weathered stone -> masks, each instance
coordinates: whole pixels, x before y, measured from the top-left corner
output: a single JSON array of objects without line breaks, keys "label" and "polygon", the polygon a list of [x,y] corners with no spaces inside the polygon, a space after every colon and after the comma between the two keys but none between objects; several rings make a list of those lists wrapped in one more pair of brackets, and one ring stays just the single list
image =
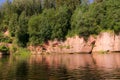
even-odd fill
[{"label": "weathered stone", "polygon": [[92,36],[91,35],[88,39],[87,43],[83,46],[85,47],[82,47],[81,52],[86,53],[91,53],[95,43],[96,39]]},{"label": "weathered stone", "polygon": [[120,33],[117,35],[115,35],[114,42],[113,52],[114,51],[115,51],[119,52],[120,50]]},{"label": "weathered stone", "polygon": [[42,52],[43,51],[41,46],[30,46],[29,45],[28,50],[30,50],[32,54],[41,54]]},{"label": "weathered stone", "polygon": [[97,37],[97,39],[93,49],[92,52],[98,52],[109,51],[113,51],[114,41],[114,33],[104,32],[105,33],[100,33]]},{"label": "weathered stone", "polygon": [[0,55],[2,55],[2,52],[0,52]]},{"label": "weathered stone", "polygon": [[9,36],[9,30],[6,30],[3,35],[5,36]]},{"label": "weathered stone", "polygon": [[61,41],[52,41],[54,42],[50,41],[48,42],[49,44],[46,50],[47,52],[52,53],[90,53],[91,52],[93,47],[92,47],[95,42],[95,38],[91,36],[89,37],[87,42],[85,41],[83,37],[75,36],[73,37],[65,39],[67,40],[63,42]]},{"label": "weathered stone", "polygon": [[85,41],[83,37],[76,36],[68,38],[63,42],[64,41],[53,40],[55,41],[49,41],[42,46],[36,46],[36,47],[34,46],[31,48],[30,49],[31,52],[35,54],[40,54],[44,51],[43,50],[47,53],[89,53],[94,52],[92,53],[97,52],[119,52],[120,50],[120,34],[117,35],[113,32],[104,32],[100,33],[97,37],[96,35],[96,39],[92,36],[89,37],[87,41]]}]

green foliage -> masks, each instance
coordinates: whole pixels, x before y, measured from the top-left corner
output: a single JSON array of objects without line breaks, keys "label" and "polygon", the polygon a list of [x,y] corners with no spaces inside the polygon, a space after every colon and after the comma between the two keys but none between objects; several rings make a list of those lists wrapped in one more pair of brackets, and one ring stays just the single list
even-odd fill
[{"label": "green foliage", "polygon": [[2,42],[7,43],[12,43],[12,39],[11,38],[7,36],[3,36],[1,32],[0,35],[0,43],[4,43]]},{"label": "green foliage", "polygon": [[55,0],[44,0],[43,3],[44,1],[43,8],[44,9],[46,9],[55,8]]},{"label": "green foliage", "polygon": [[119,20],[120,15],[119,12],[120,14],[120,9],[118,8],[120,4],[120,2],[116,0],[117,1],[113,0],[105,0],[107,1],[103,1],[99,3],[93,3],[90,5],[89,6],[88,10],[87,8],[81,7],[77,9],[76,10],[73,15],[71,19],[71,29],[68,35],[72,36],[77,34],[78,35],[84,36],[88,36],[92,34],[97,34],[101,32],[103,30],[114,30],[115,32],[119,32],[120,30],[120,18]]},{"label": "green foliage", "polygon": [[[5,2],[0,8],[0,30],[2,35],[6,30],[9,30],[10,33],[12,38],[14,39],[13,42],[16,41],[17,45],[24,47],[28,44],[39,45],[49,40],[53,40],[56,39],[60,40],[64,40],[66,36],[71,36],[78,35],[82,36],[87,37],[94,34],[96,35],[100,33],[102,31],[113,31],[117,33],[119,33],[120,31],[120,2],[117,0],[93,0],[96,2],[89,4],[89,0],[14,0],[11,2],[8,1],[10,0],[6,0],[6,4]],[[0,42],[11,42],[11,38],[3,36],[0,36]]]},{"label": "green foliage", "polygon": [[29,27],[28,31],[29,29],[30,38],[30,42],[33,44],[41,44],[46,41],[52,39],[52,40],[55,39],[60,39],[58,40],[64,39],[68,31],[69,27],[70,13],[69,15],[67,7],[61,7],[57,10],[53,9],[47,9],[43,11],[43,13],[37,16],[33,16],[30,20],[29,23]]},{"label": "green foliage", "polygon": [[10,47],[10,52],[12,53],[16,53],[17,51],[17,47],[13,45]]},{"label": "green foliage", "polygon": [[7,37],[4,36],[0,36],[0,42],[11,43],[12,43],[12,39],[11,38],[6,36]]},{"label": "green foliage", "polygon": [[52,29],[52,32],[51,39],[57,39],[61,40],[64,39],[67,33],[70,28],[70,22],[69,24],[70,18],[71,15],[70,15],[68,7],[64,6],[62,7],[61,7],[57,10],[56,11],[55,16],[54,14],[54,19],[55,20],[51,21],[54,25],[51,25]]},{"label": "green foliage", "polygon": [[19,47],[15,53],[11,55],[14,57],[18,57],[19,60],[25,60],[29,58],[30,56],[30,51],[25,48],[23,48]]},{"label": "green foliage", "polygon": [[13,0],[12,4],[11,4],[14,12],[18,14],[19,16],[24,10],[26,13],[26,15],[30,16],[35,14],[39,14],[40,13],[42,9],[41,8],[41,1],[39,0]]},{"label": "green foliage", "polygon": [[119,32],[120,30],[120,17],[119,19],[120,15],[119,12],[120,14],[120,8],[119,10],[120,6],[119,7],[120,3],[118,0],[109,0],[107,1],[103,1],[103,5],[105,6],[104,11],[105,9],[105,16],[101,23],[101,26],[107,29],[114,30],[115,32]]},{"label": "green foliage", "polygon": [[26,56],[30,55],[30,51],[25,48],[23,48],[19,47],[14,55],[17,55]]},{"label": "green foliage", "polygon": [[27,17],[25,12],[22,12],[19,18],[18,25],[20,26],[17,26],[16,31],[16,39],[19,46],[25,47],[28,41],[29,37],[28,30],[28,25],[27,27],[28,21],[28,17]]},{"label": "green foliage", "polygon": [[9,22],[9,27],[8,28],[12,37],[14,37],[16,32],[16,29],[18,25],[18,15],[17,14],[13,14],[12,17]]},{"label": "green foliage", "polygon": [[37,16],[34,16],[30,19],[28,24],[29,26],[28,30],[30,35],[30,43],[33,44],[41,44],[45,41],[49,40],[51,35],[51,26],[49,26],[53,24],[49,21],[53,20],[51,19],[54,13],[54,9],[50,9],[48,10],[43,10],[45,11],[41,14]]},{"label": "green foliage", "polygon": [[76,8],[76,7],[80,6],[80,5],[82,1],[83,0],[56,0],[56,8],[58,8],[62,6],[66,6],[65,5],[69,8],[70,12],[73,12]]},{"label": "green foliage", "polygon": [[[74,35],[75,34],[83,36],[89,36],[91,34],[98,34],[100,32],[101,28],[98,22],[97,23],[97,18],[99,20],[99,15],[98,17],[99,9],[96,13],[95,11],[95,7],[96,9],[95,4],[91,4],[89,7],[89,9],[88,9],[85,7],[81,7],[77,9],[76,10],[73,15],[71,21],[71,31],[70,35]],[[101,16],[100,16],[101,19],[103,17]]]},{"label": "green foliage", "polygon": [[8,47],[4,45],[0,45],[0,52],[7,53],[9,52],[9,48]]}]

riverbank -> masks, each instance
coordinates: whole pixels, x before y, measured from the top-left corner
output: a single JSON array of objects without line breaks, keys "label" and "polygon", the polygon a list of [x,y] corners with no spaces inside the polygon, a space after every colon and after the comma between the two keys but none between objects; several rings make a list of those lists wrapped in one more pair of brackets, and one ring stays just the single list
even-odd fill
[{"label": "riverbank", "polygon": [[119,52],[120,50],[120,34],[116,34],[113,32],[102,32],[98,35],[94,36],[92,35],[86,40],[82,37],[76,36],[67,38],[65,41],[60,41],[56,40],[52,41],[47,41],[49,42],[45,43],[41,46],[29,46],[28,48],[31,52],[33,54],[51,53],[93,53],[97,52],[100,53],[115,52]]},{"label": "riverbank", "polygon": [[34,46],[30,45],[24,48],[18,47],[19,46],[14,46],[14,44],[12,43],[0,43],[1,48],[0,53],[1,51],[1,54],[5,53],[5,49],[7,54],[14,53],[24,53],[24,51],[28,53],[27,48],[29,51],[29,53],[36,54],[49,54],[58,53],[56,54],[61,53],[59,54],[64,53],[91,53],[107,53],[116,52],[120,52],[120,34],[115,34],[115,33],[111,31],[112,32],[102,32],[98,35],[90,35],[87,40],[83,37],[77,36],[65,38],[67,39],[64,41],[53,40],[53,41],[50,40],[43,44],[44,45],[40,45]]}]

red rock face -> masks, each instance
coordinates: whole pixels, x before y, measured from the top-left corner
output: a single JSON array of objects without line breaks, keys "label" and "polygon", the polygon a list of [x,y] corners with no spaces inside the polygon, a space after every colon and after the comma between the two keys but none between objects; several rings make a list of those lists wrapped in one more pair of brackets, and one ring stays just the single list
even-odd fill
[{"label": "red rock face", "polygon": [[31,48],[29,49],[32,53],[37,54],[41,54],[44,50],[47,53],[89,53],[94,52],[92,53],[97,52],[112,52],[116,51],[116,52],[120,51],[120,34],[116,35],[117,34],[110,32],[112,33],[108,32],[102,32],[104,33],[100,33],[96,38],[92,36],[89,37],[87,41],[85,41],[83,37],[76,36],[69,38],[65,39],[67,40],[63,42],[64,41],[53,40],[55,41],[49,41],[42,46],[31,46]]},{"label": "red rock face", "polygon": [[51,42],[53,41],[49,41],[49,45],[47,49],[47,52],[52,53],[90,53],[92,50],[92,44],[94,44],[95,40],[95,38],[91,36],[89,38],[87,42],[85,41],[83,37],[75,36],[76,37],[68,38],[67,39],[67,40],[63,42],[61,41],[56,41],[58,40]]},{"label": "red rock face", "polygon": [[105,51],[109,51],[113,50],[114,42],[114,33],[110,33],[106,32],[105,33],[101,33],[101,34],[97,36],[97,39],[95,45],[93,49],[93,52],[97,52],[102,51],[100,52]]},{"label": "red rock face", "polygon": [[42,52],[42,47],[40,46],[30,46],[29,45],[28,50],[30,50],[32,54],[41,54]]},{"label": "red rock face", "polygon": [[119,34],[114,36],[114,44],[113,51],[120,51],[120,32]]},{"label": "red rock face", "polygon": [[9,30],[7,30],[4,32],[4,36],[9,36]]},{"label": "red rock face", "polygon": [[103,32],[105,33],[101,33],[101,34],[97,36],[97,39],[94,47],[92,51],[95,52],[109,51],[111,52],[114,51],[112,52],[116,51],[120,51],[120,34],[118,35],[115,34],[115,33]]},{"label": "red rock face", "polygon": [[91,36],[88,38],[88,41],[85,41],[83,37],[76,36],[74,37],[65,39],[67,40],[65,41],[64,42],[55,40],[53,41],[48,41],[48,43],[45,43],[42,47],[38,46],[29,46],[28,50],[29,49],[33,54],[37,54],[40,53],[38,54],[42,53],[43,47],[47,53],[88,53],[92,52],[92,49],[95,42],[95,38]]},{"label": "red rock face", "polygon": [[85,47],[82,47],[81,52],[88,53],[92,52],[92,50],[94,46],[96,39],[92,36],[91,35],[88,39],[87,43],[83,46]]}]

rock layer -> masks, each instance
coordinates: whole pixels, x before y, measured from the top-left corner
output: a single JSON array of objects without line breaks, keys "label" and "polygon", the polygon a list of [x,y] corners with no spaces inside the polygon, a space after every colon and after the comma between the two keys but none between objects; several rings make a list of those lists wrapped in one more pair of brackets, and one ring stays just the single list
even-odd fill
[{"label": "rock layer", "polygon": [[113,51],[118,51],[119,53],[120,49],[120,32],[119,34],[114,36],[114,44]]},{"label": "rock layer", "polygon": [[89,37],[87,41],[84,41],[86,40],[82,37],[76,36],[69,38],[68,38],[64,41],[59,41],[55,40],[53,41],[49,41],[43,45],[41,46],[29,46],[29,50],[34,54],[40,54],[44,52],[47,53],[89,53],[94,52],[92,53],[97,52],[119,52],[120,50],[120,34],[117,35],[113,32],[104,32],[100,33],[97,37],[96,35],[96,38],[92,36]]},{"label": "rock layer", "polygon": [[105,33],[101,33],[101,34],[97,36],[96,42],[92,51],[93,52],[119,52],[120,50],[120,34],[117,35],[113,32],[103,32]]},{"label": "rock layer", "polygon": [[55,40],[53,41],[49,41],[42,46],[29,46],[28,49],[34,54],[40,54],[44,52],[49,53],[91,53],[92,51],[93,46],[95,42],[95,38],[92,36],[89,37],[87,41],[85,41],[83,37],[75,36],[76,37],[67,38],[66,41],[62,42],[64,41],[59,41]]}]

